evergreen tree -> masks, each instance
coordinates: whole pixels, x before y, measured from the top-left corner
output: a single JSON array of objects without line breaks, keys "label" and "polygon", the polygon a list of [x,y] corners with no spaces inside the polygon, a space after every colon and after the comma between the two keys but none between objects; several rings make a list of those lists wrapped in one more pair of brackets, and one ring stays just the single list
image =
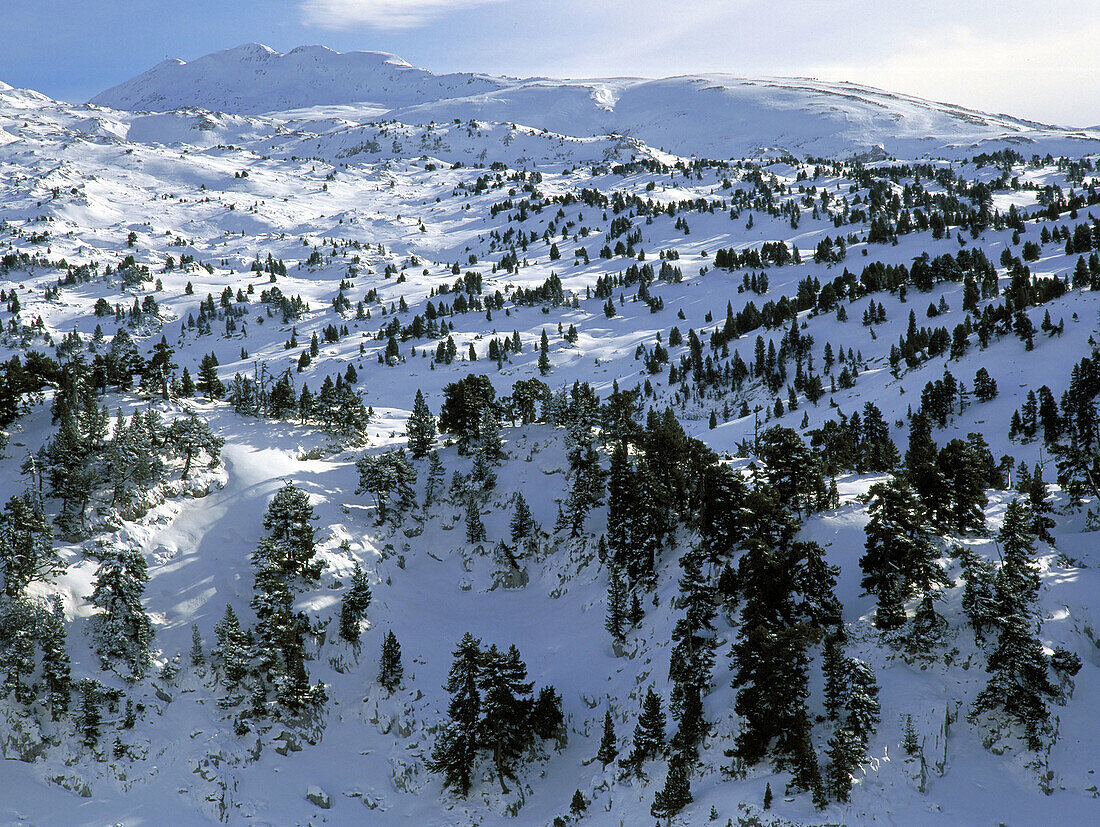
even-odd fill
[{"label": "evergreen tree", "polygon": [[199,628],[197,624],[192,624],[192,646],[190,652],[190,657],[191,665],[195,667],[203,665],[206,659],[203,646],[203,642]]},{"label": "evergreen tree", "polygon": [[462,797],[466,797],[472,785],[472,772],[477,757],[479,725],[481,716],[481,697],[479,687],[479,676],[482,658],[480,640],[467,633],[457,647],[446,687],[451,696],[448,708],[449,721],[435,743],[428,764],[429,770],[442,775],[444,787],[452,788]]},{"label": "evergreen tree", "polygon": [[167,444],[175,454],[183,457],[185,461],[182,476],[184,480],[188,478],[194,458],[205,451],[212,465],[217,462],[225,442],[224,438],[214,435],[207,423],[193,413],[189,417],[176,420],[169,427],[167,433]]},{"label": "evergreen tree", "polygon": [[140,603],[148,580],[147,566],[144,556],[137,550],[108,547],[98,568],[89,602],[101,611],[91,619],[95,651],[99,655],[104,669],[108,669],[113,662],[120,661],[127,667],[131,679],[140,680],[147,672],[151,662],[152,624]]},{"label": "evergreen tree", "polygon": [[79,706],[77,716],[77,728],[81,732],[83,745],[89,749],[93,749],[98,742],[102,717],[101,708],[102,700],[102,685],[97,680],[84,678],[78,681],[76,687],[79,697]]},{"label": "evergreen tree", "polygon": [[428,407],[421,390],[418,388],[411,413],[406,424],[406,430],[410,453],[414,458],[419,459],[427,455],[434,443],[437,431],[436,420]]},{"label": "evergreen tree", "polygon": [[992,564],[969,548],[964,547],[960,555],[965,583],[962,599],[962,607],[974,631],[976,640],[980,644],[985,643],[985,632],[996,625],[998,607],[994,589],[995,572]]},{"label": "evergreen tree", "polygon": [[920,502],[905,480],[896,478],[886,482],[876,483],[869,489],[870,501],[868,508],[870,519],[866,527],[866,551],[860,562],[864,575],[861,584],[865,591],[878,597],[875,625],[883,629],[895,628],[903,623],[905,618],[903,602],[914,594],[928,595],[935,586],[948,584],[947,577],[936,562],[938,555],[926,525]]},{"label": "evergreen tree", "polygon": [[344,596],[341,607],[339,626],[339,633],[341,638],[350,643],[357,644],[360,638],[360,627],[362,619],[372,599],[372,595],[367,576],[357,561],[353,568],[350,587]]},{"label": "evergreen tree", "polygon": [[415,502],[414,486],[418,474],[409,462],[403,449],[392,449],[378,455],[364,455],[357,460],[356,467],[359,473],[359,485],[355,493],[370,493],[374,495],[378,512],[377,524],[381,525],[390,519],[396,526]]},{"label": "evergreen tree", "polygon": [[211,652],[211,660],[220,670],[223,676],[223,685],[234,695],[240,682],[248,671],[248,655],[246,649],[247,635],[242,631],[238,618],[231,605],[227,604],[222,620],[214,626],[215,644]]},{"label": "evergreen tree", "polygon": [[514,509],[509,528],[511,540],[514,548],[518,550],[522,545],[531,543],[534,538],[536,526],[527,503],[521,491],[517,491],[513,497]]},{"label": "evergreen tree", "polygon": [[618,753],[617,743],[614,729],[614,725],[610,710],[606,710],[605,715],[600,746],[598,751],[596,757],[601,763],[605,767],[613,761],[617,757]]},{"label": "evergreen tree", "polygon": [[389,630],[384,639],[381,651],[378,680],[381,685],[386,688],[388,692],[393,693],[400,686],[404,676],[399,642],[391,629]]},{"label": "evergreen tree", "polygon": [[690,769],[688,759],[682,754],[678,752],[673,754],[669,762],[666,782],[663,788],[655,794],[654,802],[651,808],[651,814],[658,818],[671,818],[694,800],[690,791]]},{"label": "evergreen tree", "polygon": [[643,763],[647,760],[662,755],[666,747],[665,730],[666,720],[660,696],[650,686],[647,690],[639,719],[634,730],[632,748],[628,756],[619,763],[628,772],[640,773]]},{"label": "evergreen tree", "polygon": [[440,492],[442,491],[445,474],[445,469],[436,451],[432,450],[429,455],[429,467],[425,489],[424,509],[428,509],[433,506],[437,500]]},{"label": "evergreen tree", "polygon": [[570,812],[574,817],[578,819],[583,815],[587,808],[589,802],[585,798],[578,788],[572,797],[570,805]]},{"label": "evergreen tree", "polygon": [[1030,513],[1015,499],[1007,508],[999,538],[1003,551],[1003,561],[995,580],[995,598],[998,609],[999,635],[995,649],[989,654],[987,668],[991,678],[973,704],[972,718],[988,713],[1000,713],[1023,728],[1029,749],[1037,750],[1050,730],[1048,702],[1058,694],[1048,675],[1048,660],[1033,629],[1037,625],[1036,604],[1040,581],[1032,557],[1035,546]]},{"label": "evergreen tree", "polygon": [[670,680],[674,683],[669,705],[672,715],[679,724],[671,744],[677,752],[694,757],[706,726],[702,713],[702,699],[710,690],[716,642],[714,634],[715,596],[708,579],[703,575],[700,554],[692,549],[681,557],[683,575],[679,581],[680,593],[679,605],[683,611],[674,628],[672,638],[674,645],[670,658]]},{"label": "evergreen tree", "polygon": [[476,501],[472,499],[467,503],[465,514],[466,542],[471,544],[482,543],[486,542],[487,538],[486,531],[480,515],[480,509]]},{"label": "evergreen tree", "polygon": [[0,513],[0,564],[4,577],[4,594],[14,599],[23,595],[28,584],[35,580],[51,580],[65,571],[66,565],[52,544],[52,531],[42,510],[29,493],[21,496],[14,496],[9,499]]},{"label": "evergreen tree", "polygon": [[531,708],[531,683],[526,682],[526,669],[514,645],[504,654],[493,644],[482,657],[479,682],[482,715],[479,727],[479,744],[490,751],[502,792],[508,794],[505,777],[512,778],[514,764],[527,742],[529,735],[527,730]]},{"label": "evergreen tree", "polygon": [[605,623],[605,627],[615,642],[623,642],[625,638],[624,628],[626,621],[626,589],[616,568],[611,567],[609,571],[609,580],[607,600],[607,613]]},{"label": "evergreen tree", "polygon": [[58,720],[69,710],[71,689],[71,665],[66,643],[67,637],[63,608],[59,596],[55,595],[52,599],[52,609],[44,613],[39,636],[39,643],[42,653],[42,675],[45,691],[45,701],[53,720]]},{"label": "evergreen tree", "polygon": [[550,372],[552,368],[549,356],[549,344],[547,334],[543,328],[540,340],[538,361],[537,366],[541,375],[546,375]]}]

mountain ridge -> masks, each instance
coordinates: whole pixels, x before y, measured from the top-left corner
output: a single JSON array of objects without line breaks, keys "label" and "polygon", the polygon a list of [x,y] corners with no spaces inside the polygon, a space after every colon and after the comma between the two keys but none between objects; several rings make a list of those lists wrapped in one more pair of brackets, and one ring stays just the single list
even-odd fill
[{"label": "mountain ridge", "polygon": [[798,155],[946,155],[987,151],[1028,143],[1046,152],[1099,139],[1085,130],[1070,130],[1008,115],[997,115],[848,82],[826,82],[810,78],[744,77],[719,73],[685,74],[664,78],[509,78],[477,73],[436,74],[386,52],[338,52],[323,46],[300,46],[284,54],[254,42],[186,62],[169,60],[92,98],[90,103],[128,111],[161,111],[190,107],[250,116],[329,105],[349,106],[362,120],[386,118],[411,123],[476,120],[520,124],[572,136],[621,133],[678,154],[721,158],[744,157],[772,148]]}]

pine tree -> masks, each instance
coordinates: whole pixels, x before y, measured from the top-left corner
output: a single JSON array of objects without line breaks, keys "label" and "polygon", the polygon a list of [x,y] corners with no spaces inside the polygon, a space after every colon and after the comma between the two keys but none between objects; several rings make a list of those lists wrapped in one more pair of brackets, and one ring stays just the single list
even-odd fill
[{"label": "pine tree", "polygon": [[526,669],[514,645],[504,654],[493,644],[482,657],[479,682],[482,715],[479,727],[479,744],[491,752],[502,793],[508,794],[505,778],[512,778],[514,764],[528,739],[528,720],[531,708],[531,683],[526,682]]},{"label": "pine tree", "polygon": [[377,524],[381,525],[390,520],[395,526],[415,503],[414,489],[417,473],[407,459],[404,449],[392,449],[378,455],[364,455],[357,460],[356,467],[359,473],[359,485],[355,493],[370,493],[374,495],[377,508]]},{"label": "pine tree", "polygon": [[537,365],[541,375],[546,375],[550,372],[552,367],[549,357],[549,344],[547,335],[544,328],[541,335],[539,349],[540,353],[538,358]]},{"label": "pine tree", "polygon": [[850,794],[854,772],[858,767],[864,751],[858,735],[845,725],[840,725],[834,732],[829,740],[826,754],[829,760],[826,770],[826,778],[829,793],[839,802],[848,802]]},{"label": "pine tree", "polygon": [[485,542],[487,538],[486,531],[481,519],[480,510],[476,501],[471,499],[466,506],[465,515],[466,541],[472,544]]},{"label": "pine tree", "polygon": [[773,794],[771,789],[770,782],[767,782],[765,792],[763,798],[763,808],[765,811],[770,809],[773,799]]},{"label": "pine tree", "polygon": [[613,761],[618,756],[618,751],[613,719],[609,710],[606,710],[604,719],[602,735],[600,745],[596,757],[601,763],[605,767]]},{"label": "pine tree", "polygon": [[391,629],[389,630],[384,639],[381,651],[378,680],[381,685],[386,688],[388,692],[393,693],[400,686],[404,676],[399,642]]},{"label": "pine tree", "polygon": [[174,421],[169,427],[167,433],[167,444],[174,453],[184,458],[185,462],[181,479],[188,479],[193,460],[202,453],[206,453],[212,465],[217,462],[225,442],[224,438],[214,435],[207,423],[194,414],[188,417]]},{"label": "pine tree", "polygon": [[654,802],[651,808],[651,814],[658,818],[670,818],[678,813],[694,800],[690,791],[690,769],[688,759],[679,752],[673,754],[669,762],[666,782],[663,788],[655,794]]},{"label": "pine tree", "polygon": [[0,564],[4,577],[4,593],[15,600],[24,594],[27,584],[35,580],[50,580],[64,572],[66,565],[52,544],[52,531],[42,510],[29,493],[18,497],[14,496],[9,499],[0,515]]},{"label": "pine tree", "polygon": [[478,736],[481,713],[481,697],[479,689],[479,676],[482,658],[480,640],[467,633],[454,652],[454,661],[445,687],[451,696],[448,708],[449,722],[444,728],[434,745],[428,765],[429,770],[442,775],[444,787],[452,788],[462,797],[467,797],[472,785],[472,773],[478,750]]},{"label": "pine tree", "polygon": [[660,696],[650,686],[647,691],[642,707],[642,711],[634,731],[631,753],[619,764],[628,772],[640,773],[642,765],[646,760],[660,756],[664,753],[666,744],[665,735],[666,720]]},{"label": "pine tree", "polygon": [[342,601],[339,626],[339,633],[341,638],[349,643],[358,644],[360,637],[360,627],[362,619],[372,599],[372,595],[366,573],[356,561],[351,577],[351,584]]},{"label": "pine tree", "polygon": [[870,488],[869,521],[866,527],[866,551],[860,562],[864,575],[861,584],[865,591],[878,597],[875,625],[883,629],[895,628],[905,622],[903,601],[915,594],[929,594],[934,586],[947,584],[947,577],[935,561],[938,555],[931,539],[919,501],[905,480],[895,478],[887,482],[877,483]]},{"label": "pine tree", "polygon": [[411,413],[406,424],[406,431],[410,452],[413,457],[419,459],[427,455],[435,441],[437,431],[436,420],[432,414],[424,398],[422,391],[418,388]]},{"label": "pine tree", "polygon": [[585,812],[589,803],[578,788],[572,798],[570,805],[570,812],[575,818],[579,819]]},{"label": "pine tree", "polygon": [[424,509],[431,508],[436,502],[440,493],[443,489],[443,484],[445,476],[445,469],[436,451],[432,450],[429,455],[429,467],[425,489]]},{"label": "pine tree", "polygon": [[196,667],[204,664],[206,659],[204,651],[202,638],[197,624],[192,624],[192,646],[190,652],[191,665]]},{"label": "pine tree", "polygon": [[211,652],[211,662],[221,670],[223,678],[222,683],[229,691],[230,697],[229,706],[238,701],[238,689],[241,681],[248,671],[249,661],[246,649],[247,636],[240,626],[239,620],[231,605],[227,604],[222,620],[214,626],[215,644]]},{"label": "pine tree", "polygon": [[151,662],[152,624],[141,603],[148,576],[146,560],[138,550],[108,547],[98,568],[89,602],[101,611],[91,621],[94,638],[94,647],[101,660],[104,669],[108,669],[113,662],[120,661],[125,664],[132,680],[140,680],[147,672]]},{"label": "pine tree", "polygon": [[972,718],[998,711],[1024,729],[1029,749],[1037,750],[1050,730],[1048,702],[1058,694],[1048,675],[1048,660],[1034,630],[1038,621],[1035,608],[1039,587],[1039,579],[1032,557],[1035,548],[1031,516],[1025,506],[1013,499],[1006,510],[1002,529],[998,536],[1003,548],[1003,561],[995,579],[995,595],[1000,629],[997,644],[988,657],[987,670],[991,677],[973,705]]},{"label": "pine tree", "polygon": [[974,631],[978,644],[984,644],[986,631],[994,627],[996,623],[998,608],[994,590],[995,571],[993,565],[968,547],[963,547],[960,555],[965,583],[962,598],[962,607]]},{"label": "pine tree", "polygon": [[552,686],[544,686],[539,691],[531,708],[529,719],[529,727],[536,737],[544,740],[552,738],[561,739],[564,735],[564,716],[561,697]]},{"label": "pine tree", "polygon": [[79,704],[77,716],[77,727],[82,735],[82,743],[86,748],[91,749],[95,747],[99,739],[102,716],[100,707],[102,703],[102,684],[93,679],[82,679],[77,682],[76,687],[79,697]]},{"label": "pine tree", "polygon": [[514,509],[509,528],[511,540],[514,548],[518,550],[523,544],[528,543],[532,540],[536,527],[531,512],[522,492],[517,491],[513,497]]},{"label": "pine tree", "polygon": [[670,702],[670,711],[679,725],[671,743],[676,752],[693,758],[697,753],[697,745],[707,726],[702,714],[702,698],[710,691],[716,641],[714,635],[715,597],[713,589],[702,571],[701,553],[691,549],[680,558],[683,574],[679,582],[680,592],[679,604],[683,611],[674,628],[672,638],[675,643],[670,658],[669,676],[673,686]]},{"label": "pine tree", "polygon": [[45,700],[53,720],[58,720],[69,710],[71,689],[71,665],[66,643],[67,637],[64,615],[60,597],[55,595],[51,600],[52,606],[51,610],[44,613],[39,641],[42,653],[42,677],[45,688]]},{"label": "pine tree", "polygon": [[609,569],[609,580],[607,600],[607,613],[605,623],[605,627],[611,636],[613,641],[622,643],[625,639],[624,626],[626,622],[626,589],[615,567]]}]

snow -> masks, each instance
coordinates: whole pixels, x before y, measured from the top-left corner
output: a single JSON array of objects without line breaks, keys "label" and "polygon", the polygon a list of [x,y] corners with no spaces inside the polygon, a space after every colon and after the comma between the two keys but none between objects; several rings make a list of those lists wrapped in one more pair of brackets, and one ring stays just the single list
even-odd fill
[{"label": "snow", "polygon": [[193,107],[250,115],[318,107],[343,106],[354,119],[395,119],[403,123],[447,122],[457,118],[521,124],[566,135],[623,134],[678,154],[714,158],[746,157],[772,146],[799,155],[852,155],[883,148],[889,154],[905,157],[973,154],[1009,146],[1054,154],[1093,152],[1100,134],[1091,130],[1068,131],[1003,115],[993,115],[850,83],[828,83],[806,78],[747,78],[716,74],[659,79],[627,78],[559,80],[545,78],[517,79],[468,74],[435,75],[390,54],[370,52],[339,53],[319,46],[300,47],[283,55],[259,44],[249,44],[191,61],[167,61],[93,98],[92,103],[119,109],[157,111]]},{"label": "snow", "polygon": [[[575,788],[591,800],[587,823],[645,824],[665,766],[654,762],[649,781],[618,782],[593,761],[609,702],[622,749],[648,684],[665,694],[677,567],[667,561],[645,621],[616,658],[603,626],[607,571],[592,558],[606,510],[592,513],[584,546],[556,537],[544,556],[527,561],[530,583],[521,590],[501,587],[499,560],[465,543],[460,509],[445,505],[395,531],[377,528],[369,495],[356,495],[358,456],[404,444],[404,424],[417,387],[438,412],[444,386],[469,373],[485,373],[503,396],[516,380],[537,377],[535,343],[544,328],[551,339],[552,388],[588,380],[600,394],[653,382],[656,405],[673,402],[665,373],[649,376],[633,353],[676,326],[706,339],[727,310],[795,294],[800,279],[828,280],[877,259],[891,265],[962,249],[955,236],[903,235],[896,246],[854,242],[841,266],[810,262],[819,239],[867,229],[802,215],[798,229],[766,215],[684,212],[690,235],[665,214],[639,226],[650,264],[660,250],[677,249],[684,282],[650,286],[666,307],[654,315],[624,289],[610,320],[584,289],[632,262],[597,258],[613,212],[576,203],[529,216],[522,228],[540,235],[552,219],[563,257],[553,263],[541,238],[531,244],[519,273],[492,272],[489,233],[517,226],[493,203],[530,197],[519,180],[473,195],[472,184],[494,162],[541,175],[544,195],[616,190],[665,203],[730,197],[722,178],[751,189],[739,170],[611,174],[609,166],[644,158],[674,164],[681,154],[753,155],[783,185],[825,187],[838,198],[868,195],[845,176],[797,181],[801,166],[767,161],[788,151],[845,156],[881,145],[890,153],[968,156],[1020,139],[1021,153],[1095,152],[1094,138],[851,85],[801,79],[523,80],[431,75],[392,56],[305,47],[283,55],[254,43],[187,63],[169,61],[83,106],[0,85],[0,248],[105,265],[133,252],[164,288],[125,292],[106,279],[64,288],[53,302],[43,296],[60,274],[40,264],[11,271],[3,287],[20,295],[24,323],[40,315],[50,334],[114,332],[113,318],[93,315],[97,298],[129,305],[138,294],[155,294],[164,322],[134,334],[143,353],[164,334],[192,373],[201,355],[216,351],[223,380],[262,361],[316,390],[322,378],[354,364],[365,401],[377,411],[365,446],[348,446],[310,427],[238,417],[225,403],[187,401],[226,441],[220,468],[197,471],[194,495],[173,491],[147,515],[99,535],[143,550],[151,573],[144,604],[154,619],[159,663],[183,651],[185,664],[174,684],[153,677],[129,690],[148,710],[124,736],[136,758],[98,762],[74,744],[62,744],[34,763],[2,762],[0,820],[48,824],[207,823],[222,817],[233,823],[544,824],[565,813]],[[1085,662],[1049,758],[1054,792],[1042,794],[1026,754],[987,750],[965,711],[985,681],[984,660],[965,625],[955,587],[941,607],[951,626],[935,663],[908,663],[883,644],[869,622],[874,603],[859,588],[865,509],[858,499],[879,476],[839,477],[841,506],[808,521],[802,536],[828,545],[853,650],[874,668],[882,689],[883,718],[851,803],[816,812],[806,795],[783,796],[784,776],[762,766],[737,781],[720,772],[736,726],[726,655],[736,631],[723,623],[707,717],[715,725],[682,823],[702,823],[713,804],[723,824],[773,785],[776,817],[811,823],[949,824],[1095,822],[1100,667],[1097,544],[1080,511],[1058,514],[1057,548],[1041,545],[1043,644],[1077,651]],[[237,735],[214,701],[209,674],[186,663],[194,623],[208,646],[227,603],[250,622],[251,563],[269,498],[288,480],[311,495],[325,574],[298,606],[316,620],[333,618],[354,562],[368,570],[374,595],[358,652],[330,637],[308,666],[326,684],[330,698],[323,731]],[[1047,462],[1039,443],[1010,442],[1006,425],[1028,390],[1046,383],[1058,399],[1097,330],[1100,295],[1077,290],[1028,313],[1037,326],[1047,310],[1064,335],[1036,335],[1034,352],[1010,335],[950,363],[942,356],[894,378],[886,358],[914,310],[919,325],[954,327],[963,320],[961,284],[942,283],[929,293],[875,294],[847,305],[849,321],[803,313],[819,367],[825,342],[863,352],[859,381],[778,420],[802,433],[873,400],[904,449],[906,411],[945,367],[969,386],[979,366],[991,371],[1001,395],[953,417],[936,441],[981,431],[996,456]],[[466,803],[447,795],[422,763],[446,710],[445,679],[454,646],[466,630],[498,646],[516,643],[537,686],[553,684],[563,696],[570,741],[524,770],[525,802],[515,818],[492,783],[479,783]],[[435,340],[403,341],[400,365],[380,365],[382,310],[403,299],[419,314],[456,263],[483,274],[485,293],[540,285],[553,271],[579,296],[579,308],[518,307],[450,317],[459,354],[475,344],[480,361],[430,366]],[[568,467],[560,430],[504,427],[507,461],[483,519],[491,541],[507,535],[510,491],[522,489],[544,531],[551,532]],[[350,335],[323,345],[308,370],[298,375],[291,326],[264,316],[257,294],[270,285],[249,266],[268,253],[287,262],[279,289],[308,301],[312,310],[295,327],[300,344],[329,324],[348,324]],[[753,417],[737,418],[740,401],[769,406],[774,397],[751,382],[726,417],[720,401],[694,399],[675,408],[686,430],[731,459],[753,432]],[[35,595],[63,594],[76,677],[102,675],[84,637],[94,564],[77,542],[62,547],[72,567],[57,584],[35,584]],[[771,269],[768,296],[738,291],[743,274],[711,269],[717,247],[742,249],[776,239],[799,245],[805,264]],[[254,283],[244,335],[180,333],[200,299]],[[52,432],[45,403],[17,422],[0,469],[0,498],[22,490],[19,463]],[[402,645],[405,687],[390,698],[375,681],[382,638],[392,628]],[[930,766],[948,752],[942,774],[930,767],[924,792],[899,746],[907,714],[925,741]],[[369,322],[337,317],[330,304],[344,278],[352,301],[377,288]],[[484,355],[490,338],[519,330],[525,350],[498,369]],[[1083,189],[1052,164],[1012,170],[1023,182]],[[1077,259],[1045,244],[1034,274],[1065,276]],[[1013,233],[989,230],[965,242],[997,262]],[[1034,189],[997,191],[994,207],[1036,210]],[[180,416],[181,405],[111,395],[104,402],[129,414],[148,403]],[[986,517],[995,532],[1012,492],[991,492]],[[729,344],[750,360],[756,334],[778,344],[780,330],[761,330]],[[165,256],[192,255],[213,269],[163,270]],[[871,329],[859,323],[871,299],[886,305],[887,321]],[[448,476],[470,465],[448,446],[440,451]],[[19,730],[4,716],[0,743],[9,755]],[[999,554],[992,538],[963,540],[992,560]],[[580,329],[572,347],[556,335],[558,323]],[[925,309],[943,296],[950,310],[930,320]],[[27,349],[5,334],[0,357]],[[328,258],[321,267],[305,266],[314,246]],[[949,734],[941,732],[945,711],[960,710]],[[580,246],[592,256],[589,265],[572,263]],[[993,174],[968,164],[967,178]]]}]

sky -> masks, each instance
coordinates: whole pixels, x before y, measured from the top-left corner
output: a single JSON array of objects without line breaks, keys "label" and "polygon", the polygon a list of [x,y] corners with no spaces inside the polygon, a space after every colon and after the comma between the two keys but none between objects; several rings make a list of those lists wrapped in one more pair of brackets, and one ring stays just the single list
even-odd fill
[{"label": "sky", "polygon": [[389,51],[434,72],[469,71],[520,76],[583,77],[621,75],[654,77],[703,72],[723,72],[744,76],[779,75],[850,81],[993,112],[1069,126],[1100,126],[1100,0],[1087,0],[647,0],[243,0],[0,0],[0,81],[37,90],[60,100],[82,101],[171,57],[187,60],[247,42],[260,42],[282,52],[307,43],[343,50]]}]

